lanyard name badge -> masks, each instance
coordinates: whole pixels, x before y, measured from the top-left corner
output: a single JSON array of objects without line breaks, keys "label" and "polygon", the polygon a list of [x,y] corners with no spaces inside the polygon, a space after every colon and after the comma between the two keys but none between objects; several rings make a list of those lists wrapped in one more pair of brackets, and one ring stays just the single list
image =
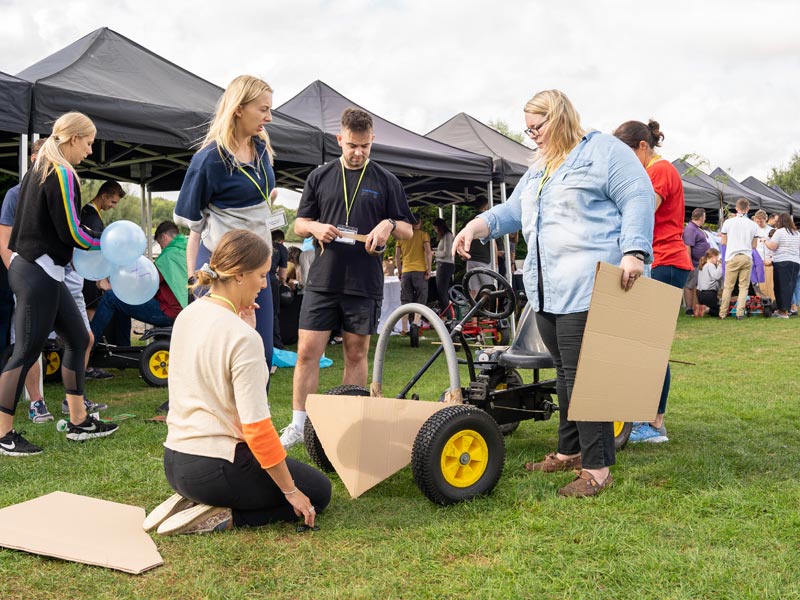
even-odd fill
[{"label": "lanyard name badge", "polygon": [[264,176],[265,182],[266,191],[262,189],[253,177],[244,169],[240,166],[238,167],[239,171],[247,177],[251,181],[258,191],[271,211],[272,207],[271,203],[269,199],[269,183],[266,171],[262,160],[261,165],[262,172]]},{"label": "lanyard name badge", "polygon": [[358,182],[352,197],[348,197],[346,177],[344,162],[340,159],[342,174],[344,200],[346,211],[346,220],[344,225],[337,225],[337,229],[342,233],[349,234],[354,237],[337,237],[334,241],[341,243],[353,245],[356,243],[355,235],[358,233],[358,228],[349,226],[349,217],[354,204],[369,161],[369,159],[366,160],[359,177]]}]

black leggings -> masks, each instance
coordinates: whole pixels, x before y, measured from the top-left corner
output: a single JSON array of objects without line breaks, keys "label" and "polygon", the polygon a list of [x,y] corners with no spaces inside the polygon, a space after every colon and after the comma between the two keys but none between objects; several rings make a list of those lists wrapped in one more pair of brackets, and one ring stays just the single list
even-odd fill
[{"label": "black leggings", "polygon": [[701,304],[709,307],[709,316],[714,317],[719,316],[720,310],[720,306],[718,294],[718,290],[697,290],[698,298],[698,302]]},{"label": "black leggings", "polygon": [[[166,477],[171,487],[182,496],[196,502],[219,507],[228,507],[232,509],[233,521],[235,527],[254,527],[282,521],[292,522],[298,519],[293,508],[277,485],[257,461],[244,441],[237,445],[233,464],[224,459],[181,453],[165,447],[164,466]],[[287,466],[298,488],[308,497],[318,513],[324,510],[331,498],[331,484],[327,476],[311,466],[291,458],[286,458]]]},{"label": "black leggings", "polygon": [[438,262],[436,269],[436,281],[437,291],[439,298],[439,307],[440,311],[444,310],[449,304],[449,295],[448,293],[451,286],[452,277],[455,271],[455,267],[454,263]]},{"label": "black leggings", "polygon": [[17,255],[12,261],[9,271],[9,284],[16,297],[16,308],[14,320],[16,340],[13,353],[0,375],[0,412],[13,416],[22,391],[26,375],[42,351],[50,332],[54,329],[64,343],[64,352],[62,362],[62,375],[66,394],[82,396],[84,392],[85,354],[89,340],[88,333],[76,304],[66,285],[53,279],[37,263],[32,263]]}]

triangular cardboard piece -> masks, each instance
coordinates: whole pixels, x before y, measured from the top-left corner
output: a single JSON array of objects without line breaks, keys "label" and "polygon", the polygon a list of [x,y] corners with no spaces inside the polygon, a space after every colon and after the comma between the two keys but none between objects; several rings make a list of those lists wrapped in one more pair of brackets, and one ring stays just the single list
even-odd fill
[{"label": "triangular cardboard piece", "polygon": [[424,422],[433,414],[452,404],[378,397],[321,395],[308,395],[306,408],[318,438],[328,458],[352,497],[356,498],[410,463],[413,443]]},{"label": "triangular cardboard piece", "polygon": [[[143,508],[57,491],[26,502],[10,506],[0,510],[0,546],[46,556],[120,570],[132,574],[138,574],[162,564],[163,560],[150,536],[141,529],[146,514]],[[90,523],[76,526],[73,516],[81,514],[91,515]]]},{"label": "triangular cardboard piece", "polygon": [[649,421],[655,418],[676,326],[682,294],[681,289],[648,278],[640,277],[628,292],[621,288],[622,269],[605,263],[598,263],[597,271],[572,394],[568,414],[569,419],[575,421]]}]

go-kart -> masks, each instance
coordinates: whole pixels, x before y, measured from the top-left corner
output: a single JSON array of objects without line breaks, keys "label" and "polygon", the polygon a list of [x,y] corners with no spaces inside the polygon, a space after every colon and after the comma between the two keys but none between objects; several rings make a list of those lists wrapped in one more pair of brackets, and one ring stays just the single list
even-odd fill
[{"label": "go-kart", "polygon": [[[469,279],[480,274],[489,275],[497,284],[482,286],[475,300],[466,295],[470,308],[459,322],[451,322],[449,331],[433,310],[420,304],[407,304],[396,309],[387,320],[380,333],[374,357],[371,391],[357,386],[342,386],[329,391],[332,395],[382,396],[383,371],[390,334],[399,319],[409,313],[422,313],[440,337],[441,345],[395,397],[403,399],[442,353],[446,357],[450,386],[438,400],[451,404],[434,413],[421,427],[413,443],[411,463],[414,480],[425,496],[435,503],[445,505],[470,499],[490,492],[499,480],[505,461],[504,435],[510,435],[523,420],[547,421],[558,408],[555,401],[556,379],[540,379],[540,370],[554,368],[554,364],[539,335],[534,315],[528,306],[523,312],[515,339],[509,348],[482,348],[473,353],[464,334],[464,325],[477,315],[498,320],[508,317],[515,309],[516,299],[512,287],[501,275],[480,267],[465,274],[462,288],[468,289]],[[330,472],[333,468],[309,418],[305,430],[305,445],[310,457],[322,469]],[[632,423],[615,423],[615,444],[620,450],[629,439]],[[463,349],[470,380],[467,386],[462,387],[454,341]],[[529,369],[533,372],[532,383],[525,383],[519,371]]]},{"label": "go-kart", "polygon": [[[168,386],[169,350],[172,327],[155,327],[145,331],[139,340],[148,342],[144,345],[130,346],[117,346],[101,341],[97,343],[90,357],[89,366],[105,369],[109,368],[122,369],[136,367],[147,384],[153,387],[164,387]],[[49,340],[43,352],[44,364],[44,381],[51,382],[60,380],[63,348],[58,340]]]}]

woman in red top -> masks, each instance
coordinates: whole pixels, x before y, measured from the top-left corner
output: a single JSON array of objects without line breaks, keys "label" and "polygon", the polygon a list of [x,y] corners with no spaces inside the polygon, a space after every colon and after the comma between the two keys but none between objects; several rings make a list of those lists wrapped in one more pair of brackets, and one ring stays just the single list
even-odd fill
[{"label": "woman in red top", "polygon": [[[650,120],[647,124],[637,121],[626,121],[615,130],[614,135],[632,148],[647,172],[656,194],[656,205],[653,236],[653,259],[651,277],[656,280],[683,289],[693,269],[690,250],[683,241],[684,216],[685,212],[683,187],[680,175],[674,166],[655,152],[664,137],[657,122]],[[664,415],[670,387],[670,371],[668,365],[656,418],[650,423],[636,423],[630,438],[632,442],[644,441],[654,443],[668,441],[664,424]]]}]

